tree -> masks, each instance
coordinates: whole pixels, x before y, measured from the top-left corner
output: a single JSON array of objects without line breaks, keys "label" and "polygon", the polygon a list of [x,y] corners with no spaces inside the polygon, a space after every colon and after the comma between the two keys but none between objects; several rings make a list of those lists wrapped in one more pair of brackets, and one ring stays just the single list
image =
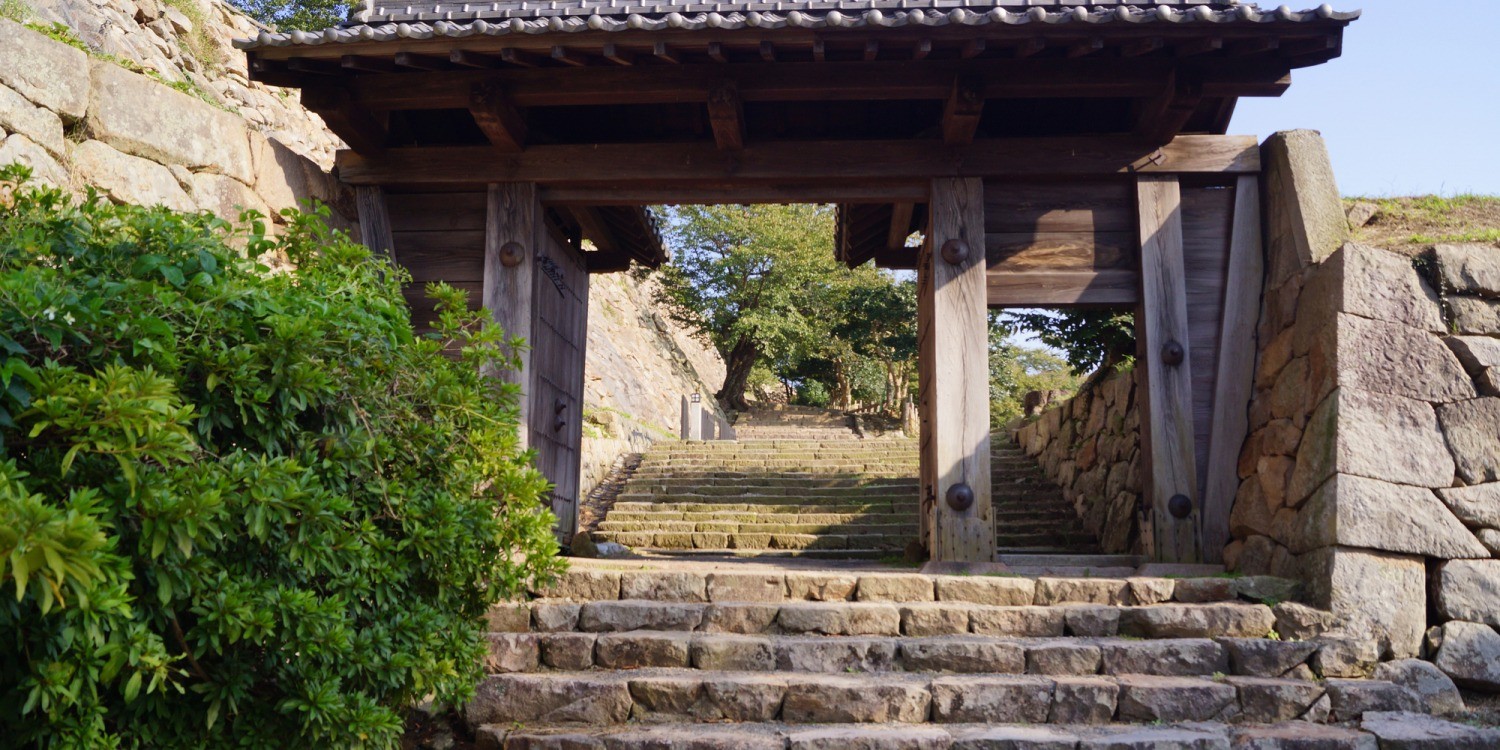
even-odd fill
[{"label": "tree", "polygon": [[673,261],[659,269],[655,299],[671,318],[706,338],[726,360],[726,379],[716,397],[733,409],[746,410],[745,390],[753,368],[760,360],[789,360],[794,353],[808,350],[828,323],[817,316],[819,311],[829,309],[830,279],[840,271],[832,252],[832,207],[809,205],[772,205],[738,206],[677,206],[666,211],[665,236],[674,253]]},{"label": "tree", "polygon": [[1019,329],[1034,332],[1043,344],[1063,352],[1074,375],[1085,375],[1104,366],[1113,365],[1133,356],[1135,350],[1134,315],[1130,312],[1106,310],[1081,310],[1069,309],[1060,311],[1044,310],[1007,311],[1004,315],[1006,324]]},{"label": "tree", "polygon": [[[438,334],[414,337],[401,291],[404,274],[312,215],[289,211],[281,238],[267,238],[261,219],[239,234],[211,216],[114,205],[95,194],[76,204],[61,191],[4,185],[21,171],[0,172],[0,686],[0,732],[9,747],[226,747],[391,748],[400,741],[403,709],[428,696],[443,704],[464,700],[483,672],[485,616],[492,603],[549,580],[561,567],[543,480],[519,446],[517,388],[480,374],[481,365],[514,366],[516,345],[449,286],[428,287],[439,304]],[[255,260],[270,253],[287,257],[296,270],[272,274]]]},{"label": "tree", "polygon": [[880,404],[887,409],[893,409],[904,399],[917,354],[916,311],[916,285],[914,280],[900,280],[871,268],[861,267],[852,274],[854,282],[844,297],[840,316],[833,330],[835,338],[846,343],[849,350],[859,357],[877,362],[884,371],[885,383]]},{"label": "tree", "polygon": [[337,0],[230,0],[233,6],[260,22],[282,31],[298,30],[315,31],[327,28],[347,20],[351,4]]}]

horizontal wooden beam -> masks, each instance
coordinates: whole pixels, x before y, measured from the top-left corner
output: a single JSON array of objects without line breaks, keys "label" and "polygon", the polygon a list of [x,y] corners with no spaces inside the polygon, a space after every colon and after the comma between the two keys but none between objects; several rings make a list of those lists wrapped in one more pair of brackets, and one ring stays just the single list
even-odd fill
[{"label": "horizontal wooden beam", "polygon": [[1195,173],[1240,174],[1260,172],[1258,140],[1252,136],[1181,136],[1159,147],[1129,137],[978,140],[968,147],[954,147],[935,141],[791,142],[752,144],[737,152],[720,151],[711,143],[534,146],[516,154],[505,154],[488,147],[422,147],[391,149],[375,155],[340,150],[336,160],[342,180],[350,184],[424,185],[529,182],[545,185],[610,184],[619,189],[629,185],[742,188],[749,183],[787,181],[808,184],[860,181],[891,183],[945,176],[968,177],[1064,177],[1146,173]]},{"label": "horizontal wooden beam", "polygon": [[1002,272],[990,271],[986,276],[988,305],[993,308],[1092,306],[1133,306],[1140,300],[1139,275],[1135,270],[1112,269],[1097,271],[1050,272]]},{"label": "horizontal wooden beam", "polygon": [[648,206],[678,203],[685,204],[848,203],[927,202],[928,188],[925,182],[911,181],[903,183],[854,185],[822,182],[776,181],[734,184],[653,185],[649,184],[574,184],[543,186],[540,194],[544,203],[557,206],[591,205]]},{"label": "horizontal wooden beam", "polygon": [[[917,66],[905,61],[840,62],[724,63],[574,68],[558,67],[355,76],[348,82],[355,99],[370,109],[448,109],[461,107],[468,90],[477,83],[497,82],[511,93],[519,107],[627,103],[648,104],[703,102],[712,87],[733,80],[745,102],[786,101],[946,99],[957,76],[971,76],[982,82],[982,98],[1152,97],[1166,90],[1168,74],[1177,66],[1189,67],[1210,96],[1275,96],[1284,91],[1290,63],[1273,59],[1254,64],[1227,65],[1211,60],[1180,62],[1153,59],[1109,60],[978,59],[929,61]],[[669,51],[661,44],[655,50],[658,56]]]}]

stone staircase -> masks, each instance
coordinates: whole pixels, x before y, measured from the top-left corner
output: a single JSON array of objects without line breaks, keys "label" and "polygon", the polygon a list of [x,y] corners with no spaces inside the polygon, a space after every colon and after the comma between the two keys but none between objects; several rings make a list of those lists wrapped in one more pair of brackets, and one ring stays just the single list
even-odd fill
[{"label": "stone staircase", "polygon": [[897,554],[917,536],[918,492],[915,442],[907,439],[751,440],[665,443],[652,448],[626,482],[614,505],[593,533],[595,540],[620,542],[638,553],[876,559]]},{"label": "stone staircase", "polygon": [[780,405],[772,407],[760,407],[740,413],[734,424],[736,438],[742,440],[858,440],[861,436],[857,431],[854,417],[844,412],[805,406]]},{"label": "stone staircase", "polygon": [[[679,555],[794,556],[830,559],[878,559],[900,554],[918,535],[917,441],[910,439],[743,439],[735,441],[665,443],[652,448],[626,481],[610,512],[593,532],[596,540],[620,542],[639,553]],[[998,552],[1004,555],[1069,555],[1098,555],[1098,541],[1086,531],[1062,493],[1020,449],[997,438],[991,458]],[[1113,559],[1095,562],[1134,568],[1135,560]],[[801,427],[801,434],[821,434],[821,428]]]},{"label": "stone staircase", "polygon": [[1358,642],[1320,635],[1305,606],[1246,602],[1246,593],[1275,587],[1260,579],[1134,577],[1127,579],[928,575],[910,572],[802,569],[758,563],[580,562],[561,581],[527,602],[504,605],[492,612],[488,673],[464,713],[480,747],[512,750],[580,748],[818,749],[855,748],[1226,748],[1376,748],[1376,738],[1435,727],[1466,734],[1471,744],[1382,744],[1386,747],[1495,747],[1500,734],[1438,721],[1422,714],[1459,700],[1454,689],[1422,675],[1398,682],[1368,679],[1374,660]]}]

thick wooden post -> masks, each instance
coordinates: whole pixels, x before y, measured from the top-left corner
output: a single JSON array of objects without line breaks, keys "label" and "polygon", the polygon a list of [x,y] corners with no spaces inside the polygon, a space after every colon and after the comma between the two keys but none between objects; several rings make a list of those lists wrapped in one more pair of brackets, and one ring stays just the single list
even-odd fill
[{"label": "thick wooden post", "polygon": [[1146,393],[1144,414],[1149,471],[1147,476],[1151,543],[1158,562],[1199,562],[1202,558],[1202,542],[1199,522],[1203,511],[1197,485],[1194,446],[1193,408],[1180,184],[1175,176],[1141,176],[1137,182],[1142,273],[1142,312],[1145,322],[1136,329],[1145,335],[1140,347],[1145,359]]},{"label": "thick wooden post", "polygon": [[1254,175],[1238,177],[1235,195],[1218,362],[1215,380],[1215,396],[1203,501],[1203,554],[1206,562],[1220,563],[1229,537],[1229,518],[1239,483],[1238,460],[1248,429],[1248,406],[1253,390],[1257,321],[1264,278],[1264,256],[1259,181]]},{"label": "thick wooden post", "polygon": [[[529,344],[533,338],[535,278],[540,242],[545,239],[535,185],[530,183],[489,184],[486,217],[482,304],[492,313],[494,321],[511,337],[522,336]],[[533,390],[532,349],[519,353],[520,365],[516,370],[500,374],[521,387],[520,408],[521,439],[523,446],[531,446],[529,430]]]},{"label": "thick wooden post", "polygon": [[929,232],[919,263],[923,276],[919,285],[919,329],[923,416],[924,477],[930,479],[932,524],[928,541],[931,558],[936,561],[992,561],[995,537],[991,499],[988,367],[988,330],[983,193],[983,181],[973,178],[943,178],[932,181]]},{"label": "thick wooden post", "polygon": [[375,253],[383,255],[391,262],[395,262],[393,234],[383,190],[380,186],[361,185],[354,187],[355,197],[362,242]]}]

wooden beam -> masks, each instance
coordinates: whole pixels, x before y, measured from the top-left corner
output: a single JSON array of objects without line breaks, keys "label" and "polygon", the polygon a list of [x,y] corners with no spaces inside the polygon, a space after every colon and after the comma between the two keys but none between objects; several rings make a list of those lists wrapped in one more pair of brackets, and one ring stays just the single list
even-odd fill
[{"label": "wooden beam", "polygon": [[356,72],[381,73],[388,73],[396,71],[396,65],[390,60],[367,56],[345,55],[340,58],[340,65],[344,70]]},{"label": "wooden beam", "polygon": [[534,68],[538,66],[538,60],[531,53],[513,48],[504,48],[500,50],[500,57],[502,61],[511,65],[526,68]]},{"label": "wooden beam", "polygon": [[944,143],[951,145],[967,145],[973,142],[978,129],[985,103],[982,82],[970,77],[955,78],[953,89],[946,101],[942,118],[942,128]]},{"label": "wooden beam", "polygon": [[291,59],[286,62],[286,69],[291,72],[320,77],[343,76],[345,72],[339,64],[319,60]]},{"label": "wooden beam", "polygon": [[767,41],[761,41],[759,47],[759,52],[761,57],[765,62],[772,63],[777,62],[777,53],[774,43]]},{"label": "wooden beam", "polygon": [[397,261],[394,249],[395,245],[388,211],[383,189],[377,186],[355,186],[354,191],[362,242],[375,254],[383,256],[394,265]]},{"label": "wooden beam", "polygon": [[331,87],[307,87],[302,89],[301,102],[304,107],[320,116],[329,129],[353,149],[364,154],[377,155],[384,151],[387,135],[385,126],[369,111],[354,102],[346,89]]},{"label": "wooden beam", "polygon": [[1090,56],[1100,52],[1104,47],[1103,39],[1099,37],[1094,37],[1083,41],[1075,43],[1069,46],[1066,56],[1069,58],[1078,58]]},{"label": "wooden beam", "polygon": [[588,65],[588,59],[579,53],[561,45],[552,46],[550,57],[554,60],[570,66],[579,67],[584,67]]},{"label": "wooden beam", "polygon": [[971,59],[979,56],[985,52],[986,48],[986,40],[981,37],[974,37],[966,40],[963,44],[960,51],[960,57],[963,59]]},{"label": "wooden beam", "polygon": [[745,141],[743,104],[733,84],[727,82],[714,88],[710,93],[707,103],[710,121],[717,147],[725,151],[738,151],[744,148]]},{"label": "wooden beam", "polygon": [[814,38],[812,45],[812,50],[813,60],[820,63],[826,61],[826,45],[824,40],[820,38]]},{"label": "wooden beam", "polygon": [[1045,50],[1047,45],[1044,39],[1037,37],[1033,37],[1020,41],[1013,49],[1013,56],[1018,59],[1024,59],[1032,57]]},{"label": "wooden beam", "polygon": [[912,60],[918,61],[926,59],[931,53],[933,44],[931,39],[921,39],[913,46]]},{"label": "wooden beam", "polygon": [[664,62],[676,65],[681,63],[681,59],[678,52],[668,47],[666,43],[662,41],[658,41],[653,44],[653,55],[660,60]]},{"label": "wooden beam", "polygon": [[1224,37],[1195,37],[1174,42],[1174,51],[1176,56],[1184,58],[1216,52],[1224,48]]},{"label": "wooden beam", "polygon": [[610,42],[604,44],[602,50],[604,58],[621,66],[631,66],[635,64],[635,55],[628,51],[620,49],[617,44]]},{"label": "wooden beam", "polygon": [[542,187],[542,200],[549,205],[601,205],[648,206],[675,203],[718,203],[737,204],[793,203],[926,203],[929,188],[925,181],[912,180],[907,182],[884,184],[793,182],[761,182],[682,186],[659,186],[610,183]]},{"label": "wooden beam", "polygon": [[458,49],[449,51],[449,61],[454,64],[463,67],[483,69],[494,69],[502,66],[505,61],[495,56]]},{"label": "wooden beam", "polygon": [[878,40],[870,39],[865,42],[862,59],[866,62],[870,62],[874,61],[878,58],[880,50],[880,44]]},{"label": "wooden beam", "polygon": [[717,42],[710,42],[707,46],[707,55],[713,61],[721,64],[728,63],[729,60],[725,52],[721,43]]},{"label": "wooden beam", "polygon": [[[482,303],[508,337],[520,337],[531,343],[533,337],[535,276],[538,257],[547,238],[534,185],[523,183],[489,184],[484,253]],[[523,447],[530,445],[529,416],[532,409],[533,386],[532,349],[515,352],[519,365],[516,369],[492,373],[520,386],[520,437]],[[506,266],[507,259],[514,259],[506,250],[519,250],[520,261]]]},{"label": "wooden beam", "polygon": [[731,155],[708,143],[533,146],[518,154],[503,154],[490,147],[421,147],[393,149],[379,155],[341,151],[337,158],[341,179],[350,184],[463,184],[520,181],[551,185],[615,183],[618,189],[636,186],[746,187],[752,182],[843,183],[853,180],[893,183],[942,177],[1065,177],[1119,175],[1139,173],[1256,173],[1260,171],[1259,140],[1251,136],[1182,136],[1158,147],[1134,138],[977,139],[970,147],[952,147],[936,141],[784,142],[751,145]]},{"label": "wooden beam", "polygon": [[1165,43],[1163,38],[1159,36],[1154,36],[1123,43],[1120,48],[1121,57],[1137,57],[1155,52],[1163,48]]},{"label": "wooden beam", "polygon": [[583,237],[591,241],[601,251],[608,253],[621,252],[618,239],[599,215],[597,207],[577,206],[571,209],[571,214],[580,227]]},{"label": "wooden beam", "polygon": [[[930,430],[934,520],[929,545],[931,560],[943,562],[993,562],[995,539],[994,519],[991,503],[988,334],[985,284],[983,183],[976,178],[933,180],[928,239],[920,263],[932,282],[919,290],[919,306],[923,306],[928,330],[920,345],[919,365],[928,369],[929,394],[926,401]],[[943,251],[951,243],[961,243],[969,249],[959,258]],[[954,507],[950,502],[966,491],[968,507]]]},{"label": "wooden beam", "polygon": [[436,57],[407,52],[399,52],[394,55],[394,62],[396,66],[412,70],[427,71],[442,71],[450,69],[450,65],[446,57]]},{"label": "wooden beam", "polygon": [[1196,477],[1192,384],[1180,184],[1174,175],[1142,175],[1137,181],[1142,265],[1141,280],[1148,407],[1143,416],[1143,429],[1149,432],[1150,475],[1146,479],[1155,556],[1161,562],[1193,563],[1202,561],[1201,519],[1203,508]]},{"label": "wooden beam", "polygon": [[1168,142],[1182,132],[1197,109],[1203,98],[1203,87],[1197,82],[1184,77],[1174,77],[1174,83],[1169,90],[1143,103],[1137,115],[1135,133],[1149,142],[1160,143]]},{"label": "wooden beam", "polygon": [[898,250],[905,248],[907,239],[911,234],[911,223],[915,208],[915,203],[904,202],[894,204],[892,208],[892,216],[886,242],[887,249]]},{"label": "wooden beam", "polygon": [[[1164,91],[1169,74],[1181,63],[1170,59],[982,59],[972,60],[930,60],[918,67],[906,61],[785,62],[774,65],[735,62],[601,68],[546,67],[394,74],[387,76],[359,76],[349,84],[357,100],[374,110],[459,108],[471,85],[498,79],[522,107],[631,103],[648,104],[700,102],[713,83],[732,78],[747,102],[770,101],[943,100],[957,75],[972,75],[984,81],[986,98],[1148,97]],[[1187,71],[1203,82],[1208,95],[1252,96],[1279,95],[1291,62],[1271,57],[1257,62],[1211,59],[1193,61]],[[677,52],[661,41],[652,48],[663,61],[681,63]],[[535,65],[512,51],[505,61],[521,65]]]},{"label": "wooden beam", "polygon": [[1107,269],[1094,271],[989,271],[986,278],[987,304],[993,308],[1059,307],[1101,307],[1133,305],[1140,300],[1140,274],[1130,269]]},{"label": "wooden beam", "polygon": [[512,103],[504,90],[497,85],[481,85],[474,88],[470,100],[469,109],[476,123],[494,148],[502,152],[513,153],[523,151],[527,136],[527,126],[524,118]]},{"label": "wooden beam", "polygon": [[1248,175],[1238,178],[1231,232],[1222,324],[1215,384],[1214,408],[1209,447],[1209,458],[1203,493],[1202,537],[1205,562],[1222,563],[1224,549],[1229,540],[1229,518],[1239,485],[1238,460],[1248,429],[1248,409],[1252,393],[1257,348],[1256,333],[1264,271],[1264,252],[1258,178]]}]

